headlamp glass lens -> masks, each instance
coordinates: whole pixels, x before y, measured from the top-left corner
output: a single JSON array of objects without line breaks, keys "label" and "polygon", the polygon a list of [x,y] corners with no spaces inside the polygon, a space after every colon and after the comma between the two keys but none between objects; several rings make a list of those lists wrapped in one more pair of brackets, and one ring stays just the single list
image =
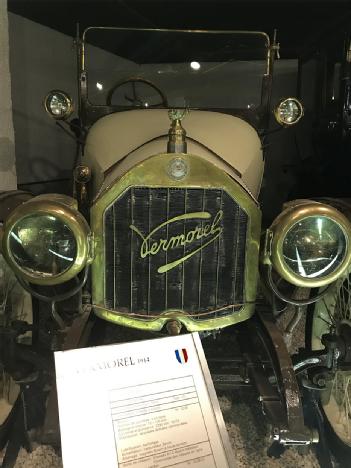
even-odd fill
[{"label": "headlamp glass lens", "polygon": [[69,116],[71,112],[71,102],[69,98],[62,92],[53,92],[48,95],[46,104],[47,108],[53,117],[58,119],[62,119]]},{"label": "headlamp glass lens", "polygon": [[60,274],[69,268],[75,261],[77,250],[77,246],[74,234],[68,226],[60,219],[51,215],[41,214],[28,216],[18,221],[10,232],[9,245],[10,251],[14,259],[18,266],[30,274],[34,274],[42,276],[52,276]]},{"label": "headlamp glass lens", "polygon": [[293,124],[294,122],[298,120],[301,115],[301,109],[298,103],[293,99],[286,99],[286,100],[282,102],[279,106],[278,110],[279,116],[283,123],[289,124]]},{"label": "headlamp glass lens", "polygon": [[310,216],[301,220],[290,228],[283,242],[283,254],[284,260],[289,268],[296,274],[305,278],[322,278],[334,272],[344,260],[346,252],[347,242],[343,229],[336,222],[329,218],[321,216]]}]

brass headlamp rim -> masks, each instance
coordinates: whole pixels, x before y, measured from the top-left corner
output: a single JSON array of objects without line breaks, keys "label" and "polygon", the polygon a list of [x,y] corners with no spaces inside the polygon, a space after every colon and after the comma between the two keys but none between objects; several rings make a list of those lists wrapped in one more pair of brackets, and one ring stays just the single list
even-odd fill
[{"label": "brass headlamp rim", "polygon": [[[2,240],[2,252],[5,258],[16,274],[31,283],[41,285],[56,285],[68,281],[78,274],[90,260],[90,229],[83,215],[77,210],[62,202],[53,201],[40,197],[39,201],[34,198],[16,208],[7,219],[4,225]],[[19,221],[29,216],[38,214],[49,215],[58,218],[67,224],[75,237],[77,250],[74,262],[64,271],[56,275],[33,274],[19,266],[12,254],[9,243],[11,231]]]},{"label": "brass headlamp rim", "polygon": [[[43,103],[45,110],[49,115],[50,117],[55,119],[56,120],[65,120],[69,118],[72,114],[74,110],[73,100],[70,96],[69,94],[62,90],[58,89],[54,89],[50,91],[49,91],[45,97]],[[53,95],[54,94],[60,94],[64,96],[67,101],[68,106],[68,110],[64,116],[57,116],[52,113],[49,106],[49,101],[48,103],[49,96]]]},{"label": "brass headlamp rim", "polygon": [[[283,126],[291,126],[297,124],[303,116],[304,114],[304,108],[301,102],[295,97],[287,97],[280,100],[274,109],[274,116],[278,124],[279,124]],[[292,100],[296,102],[300,110],[300,114],[297,119],[292,122],[287,122],[280,116],[279,111],[282,104],[290,100]]]},{"label": "brass headlamp rim", "polygon": [[[271,262],[274,268],[280,276],[290,283],[302,287],[320,287],[325,286],[335,281],[342,275],[349,265],[351,261],[351,246],[349,241],[351,234],[351,223],[345,216],[332,206],[316,202],[303,202],[302,204],[289,207],[278,216],[271,227],[272,239],[270,250]],[[345,256],[341,264],[331,273],[322,278],[305,278],[297,274],[290,269],[284,260],[283,255],[283,243],[286,235],[293,226],[300,221],[311,216],[318,216],[325,217],[334,221],[342,230],[345,236],[346,244],[346,251]]]}]

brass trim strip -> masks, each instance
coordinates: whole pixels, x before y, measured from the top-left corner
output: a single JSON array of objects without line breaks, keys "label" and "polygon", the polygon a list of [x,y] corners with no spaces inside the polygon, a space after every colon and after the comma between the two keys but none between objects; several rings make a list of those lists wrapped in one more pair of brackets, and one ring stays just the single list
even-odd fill
[{"label": "brass trim strip", "polygon": [[270,46],[270,38],[267,33],[262,31],[242,30],[210,30],[188,29],[178,29],[156,28],[136,28],[120,27],[90,26],[84,30],[82,37],[83,42],[85,42],[85,37],[89,30],[107,30],[130,31],[157,32],[182,33],[187,33],[210,34],[239,34],[262,35],[266,39],[268,49]]},{"label": "brass trim strip", "polygon": [[[199,320],[195,320],[189,315],[181,311],[174,310],[168,311],[157,317],[151,316],[148,317],[135,314],[128,315],[117,311],[112,311],[96,305],[93,306],[94,313],[99,317],[110,322],[124,326],[151,331],[160,331],[167,322],[171,320],[176,320],[183,324],[189,332],[212,330],[226,327],[241,322],[250,318],[253,314],[255,310],[255,303],[246,303],[240,311],[237,311],[233,314],[225,316],[226,317]],[[197,316],[209,315],[214,312],[203,314]],[[233,307],[237,305],[229,305],[228,308]]]}]

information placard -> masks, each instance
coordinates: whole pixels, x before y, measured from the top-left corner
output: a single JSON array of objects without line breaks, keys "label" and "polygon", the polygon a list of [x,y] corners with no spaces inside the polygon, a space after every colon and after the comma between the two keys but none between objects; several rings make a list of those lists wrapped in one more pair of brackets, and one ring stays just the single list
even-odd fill
[{"label": "information placard", "polygon": [[65,468],[97,468],[161,468],[172,467],[231,468],[235,465],[229,440],[198,334],[194,333],[172,337],[59,352],[55,353],[55,357],[63,462]]}]

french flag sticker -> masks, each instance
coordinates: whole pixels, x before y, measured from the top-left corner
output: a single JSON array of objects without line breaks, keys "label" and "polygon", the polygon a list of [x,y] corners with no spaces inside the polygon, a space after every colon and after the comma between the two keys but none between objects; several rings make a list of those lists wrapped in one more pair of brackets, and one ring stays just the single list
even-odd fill
[{"label": "french flag sticker", "polygon": [[188,354],[186,349],[184,348],[180,350],[175,350],[175,353],[177,361],[182,364],[187,363],[188,359]]}]

